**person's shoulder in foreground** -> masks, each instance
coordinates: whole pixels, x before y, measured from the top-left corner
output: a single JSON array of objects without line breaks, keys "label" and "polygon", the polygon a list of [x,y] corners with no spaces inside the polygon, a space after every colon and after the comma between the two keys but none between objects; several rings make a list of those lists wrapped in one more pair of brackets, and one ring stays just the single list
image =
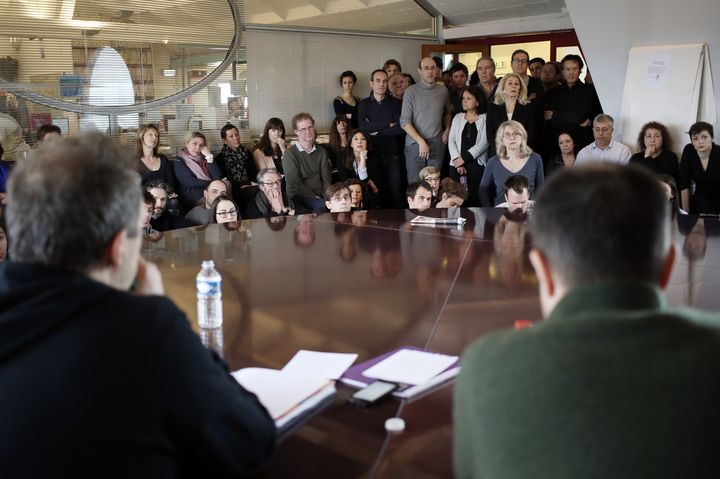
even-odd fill
[{"label": "person's shoulder in foreground", "polygon": [[125,166],[123,155],[101,134],[67,138],[53,144],[52,151],[41,148],[15,171],[9,185],[7,218],[14,259],[0,270],[0,370],[0,420],[4,431],[0,438],[0,477],[223,477],[253,474],[267,461],[274,447],[276,427],[255,396],[241,388],[230,376],[221,360],[202,346],[183,313],[164,297],[159,270],[140,257],[141,193],[139,176]]},{"label": "person's shoulder in foreground", "polygon": [[686,309],[668,309],[662,291],[668,284],[675,254],[671,238],[669,205],[655,178],[638,168],[613,165],[593,165],[566,170],[551,178],[538,198],[529,221],[534,246],[529,255],[538,279],[541,309],[545,320],[529,329],[496,333],[479,340],[465,352],[454,398],[454,466],[457,477],[494,477],[515,478],[538,477],[718,477],[720,467],[716,457],[720,419],[720,386],[716,379],[720,373],[720,316]]}]

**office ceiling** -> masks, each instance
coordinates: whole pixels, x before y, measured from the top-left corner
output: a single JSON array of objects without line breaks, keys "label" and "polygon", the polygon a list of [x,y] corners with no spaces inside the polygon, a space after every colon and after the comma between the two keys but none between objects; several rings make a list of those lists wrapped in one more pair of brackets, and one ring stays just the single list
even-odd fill
[{"label": "office ceiling", "polygon": [[565,0],[425,0],[443,15],[448,26],[461,26],[476,23],[557,13],[561,12],[565,7]]},{"label": "office ceiling", "polygon": [[[245,0],[247,23],[286,25],[318,26],[357,30],[407,32],[420,32],[429,28],[430,16],[413,0]],[[475,23],[557,13],[561,12],[565,7],[565,0],[422,0],[420,4],[425,4],[443,15],[447,27],[462,26]]]}]

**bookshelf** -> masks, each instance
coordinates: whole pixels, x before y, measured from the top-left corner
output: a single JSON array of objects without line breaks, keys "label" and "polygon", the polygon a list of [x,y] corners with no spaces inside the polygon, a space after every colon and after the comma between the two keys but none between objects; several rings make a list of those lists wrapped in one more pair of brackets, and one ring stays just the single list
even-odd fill
[{"label": "bookshelf", "polygon": [[138,44],[114,42],[105,43],[101,42],[86,43],[82,42],[73,42],[72,51],[74,73],[88,80],[90,75],[91,62],[97,50],[103,47],[108,46],[116,50],[126,63],[133,83],[135,102],[139,103],[155,100],[154,85],[153,56],[151,44]]}]

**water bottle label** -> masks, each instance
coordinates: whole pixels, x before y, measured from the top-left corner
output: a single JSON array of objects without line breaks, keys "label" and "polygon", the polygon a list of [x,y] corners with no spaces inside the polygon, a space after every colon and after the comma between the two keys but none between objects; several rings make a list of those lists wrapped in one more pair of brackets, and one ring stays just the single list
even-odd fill
[{"label": "water bottle label", "polygon": [[197,280],[196,284],[197,292],[198,294],[209,295],[221,294],[221,281],[217,281]]}]

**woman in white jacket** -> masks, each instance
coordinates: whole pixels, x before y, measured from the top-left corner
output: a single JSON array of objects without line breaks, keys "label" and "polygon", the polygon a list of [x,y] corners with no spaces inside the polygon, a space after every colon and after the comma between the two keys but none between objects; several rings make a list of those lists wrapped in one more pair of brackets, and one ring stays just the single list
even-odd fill
[{"label": "woman in white jacket", "polygon": [[462,105],[464,112],[456,114],[452,122],[448,143],[451,161],[450,177],[466,186],[469,194],[466,206],[480,206],[479,197],[479,187],[487,159],[488,151],[488,143],[486,135],[486,115],[487,105],[485,96],[478,86],[470,86],[463,91],[462,98]]}]

